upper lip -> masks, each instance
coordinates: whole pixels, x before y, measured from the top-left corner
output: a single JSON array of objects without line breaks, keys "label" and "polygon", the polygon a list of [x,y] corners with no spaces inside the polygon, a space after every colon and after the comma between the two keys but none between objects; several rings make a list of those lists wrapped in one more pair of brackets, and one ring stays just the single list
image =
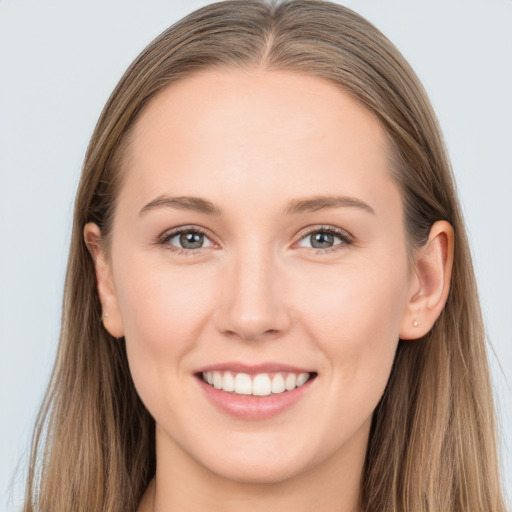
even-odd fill
[{"label": "upper lip", "polygon": [[266,362],[258,364],[247,364],[239,362],[223,362],[202,367],[195,373],[201,373],[209,371],[231,371],[235,373],[257,374],[262,373],[275,373],[279,372],[300,373],[314,373],[310,370],[296,366],[274,362]]}]

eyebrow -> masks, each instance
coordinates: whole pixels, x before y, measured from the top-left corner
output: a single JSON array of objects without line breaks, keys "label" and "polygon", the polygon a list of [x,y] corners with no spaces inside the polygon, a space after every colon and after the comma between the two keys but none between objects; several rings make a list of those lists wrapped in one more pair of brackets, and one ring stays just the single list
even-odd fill
[{"label": "eyebrow", "polygon": [[284,213],[289,215],[302,213],[300,214],[310,213],[329,208],[346,207],[354,207],[362,209],[374,214],[376,213],[371,206],[360,200],[355,198],[343,196],[316,196],[314,197],[291,201],[285,208]]},{"label": "eyebrow", "polygon": [[[323,209],[343,207],[354,207],[362,209],[374,214],[374,209],[366,203],[356,198],[341,196],[316,196],[309,198],[293,200],[287,204],[283,211],[283,215],[303,214],[312,213]],[[151,210],[158,208],[165,207],[186,210],[190,210],[209,215],[222,215],[222,210],[211,202],[202,198],[190,196],[171,196],[163,195],[156,198],[147,204],[140,210],[139,215],[142,215]]]},{"label": "eyebrow", "polygon": [[219,215],[223,212],[211,202],[207,200],[198,197],[184,196],[172,197],[163,195],[158,197],[147,204],[140,210],[139,215],[141,215],[153,209],[163,207],[167,207],[184,210],[191,210],[210,215]]}]

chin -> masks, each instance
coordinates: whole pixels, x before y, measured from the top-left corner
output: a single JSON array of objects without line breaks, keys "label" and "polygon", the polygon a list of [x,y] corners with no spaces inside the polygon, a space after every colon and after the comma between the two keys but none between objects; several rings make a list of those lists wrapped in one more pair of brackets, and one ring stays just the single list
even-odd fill
[{"label": "chin", "polygon": [[207,467],[208,470],[222,478],[242,484],[253,484],[268,485],[282,483],[295,477],[304,472],[304,467],[296,464],[285,463],[277,461],[273,461],[269,463],[265,461],[257,461],[237,460],[232,463],[228,462],[220,467],[214,466]]},{"label": "chin", "polygon": [[269,442],[263,445],[255,440],[253,443],[248,443],[244,446],[239,443],[233,443],[231,447],[202,453],[200,458],[196,458],[201,465],[210,472],[228,480],[240,483],[253,484],[275,484],[284,482],[306,472],[315,466],[314,453],[309,454],[305,446],[287,446],[283,439],[281,443]]}]

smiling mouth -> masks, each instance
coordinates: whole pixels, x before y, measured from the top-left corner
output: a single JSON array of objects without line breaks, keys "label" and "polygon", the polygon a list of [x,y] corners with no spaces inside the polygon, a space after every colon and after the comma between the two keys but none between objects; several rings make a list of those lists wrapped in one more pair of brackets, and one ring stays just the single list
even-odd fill
[{"label": "smiling mouth", "polygon": [[216,389],[225,391],[235,395],[242,395],[265,396],[281,394],[291,391],[302,386],[317,375],[315,372],[305,372],[301,373],[287,372],[260,373],[253,375],[241,372],[225,371],[214,371],[203,371],[196,375],[206,383]]}]

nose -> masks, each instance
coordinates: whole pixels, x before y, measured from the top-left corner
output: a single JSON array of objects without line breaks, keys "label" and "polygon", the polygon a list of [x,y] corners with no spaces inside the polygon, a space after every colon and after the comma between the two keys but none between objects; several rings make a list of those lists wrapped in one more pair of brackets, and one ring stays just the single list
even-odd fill
[{"label": "nose", "polygon": [[286,305],[285,294],[283,287],[283,271],[280,272],[277,264],[270,255],[256,249],[252,251],[248,250],[242,255],[233,256],[233,261],[222,277],[222,287],[216,312],[216,326],[219,331],[226,335],[249,341],[273,338],[277,337],[289,329],[291,322],[289,311]]}]

